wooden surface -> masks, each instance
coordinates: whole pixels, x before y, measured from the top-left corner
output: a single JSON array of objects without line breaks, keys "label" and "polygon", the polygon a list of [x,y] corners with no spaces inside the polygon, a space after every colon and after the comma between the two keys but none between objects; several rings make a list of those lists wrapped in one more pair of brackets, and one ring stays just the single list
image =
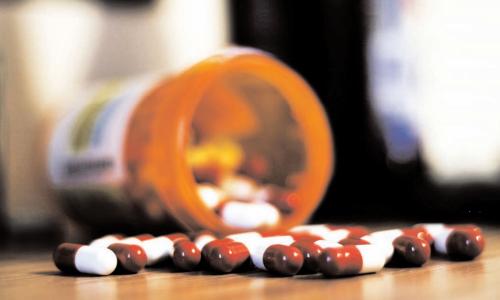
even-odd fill
[{"label": "wooden surface", "polygon": [[386,268],[381,273],[338,279],[328,279],[318,275],[301,275],[288,278],[273,277],[261,272],[222,275],[200,272],[181,273],[166,269],[158,269],[148,270],[136,275],[115,275],[104,277],[82,276],[66,276],[57,271],[48,252],[29,254],[7,252],[0,255],[0,299],[164,299],[280,299],[399,299],[418,298],[423,300],[432,299],[500,299],[500,228],[483,227],[486,234],[486,251],[477,259],[470,262],[451,262],[444,259],[434,259],[422,268]]}]

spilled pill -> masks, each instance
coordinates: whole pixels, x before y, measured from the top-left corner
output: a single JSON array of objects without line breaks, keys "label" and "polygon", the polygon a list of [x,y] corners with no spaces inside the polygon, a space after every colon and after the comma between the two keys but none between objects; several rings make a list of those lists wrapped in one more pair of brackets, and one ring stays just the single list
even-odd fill
[{"label": "spilled pill", "polygon": [[437,223],[438,224],[421,224],[417,225],[425,228],[434,239],[434,249],[437,253],[447,255],[452,259],[463,260],[469,260],[473,259],[481,254],[484,248],[485,243],[484,238],[479,228],[472,225],[460,225],[454,226]]},{"label": "spilled pill", "polygon": [[290,245],[295,241],[291,236],[287,235],[285,236],[276,236],[266,237],[259,240],[250,248],[250,256],[253,264],[259,269],[282,275],[289,276],[293,275],[299,272],[302,267],[303,261],[303,256],[300,250]]},{"label": "spilled pill", "polygon": [[214,270],[224,273],[228,273],[233,271],[244,264],[248,259],[250,255],[248,248],[242,243],[229,240],[217,240],[208,244],[203,250],[203,257]]},{"label": "spilled pill", "polygon": [[226,236],[223,240],[215,240],[205,245],[202,251],[204,258],[213,269],[219,272],[226,273],[233,271],[243,265],[250,257],[249,247],[256,244],[263,236],[257,232],[246,232],[244,233],[234,234]]},{"label": "spilled pill", "polygon": [[320,256],[325,248],[343,247],[338,243],[332,241],[320,240],[302,239],[294,242],[291,246],[295,247],[301,251],[304,260],[301,272],[308,273],[316,273],[320,270],[319,266],[320,262]]},{"label": "spilled pill", "polygon": [[146,240],[142,242],[141,246],[144,250],[147,257],[147,261],[146,265],[149,266],[156,264],[172,256],[174,249],[174,243],[179,240],[186,239],[190,239],[185,234],[179,233],[174,233],[160,236],[155,238]]},{"label": "spilled pill", "polygon": [[[390,230],[385,230],[373,232],[361,238],[362,239],[380,247],[385,256],[386,262],[388,262],[392,259],[394,261],[399,260],[415,266],[421,266],[429,260],[430,256],[430,244],[425,240],[417,237],[417,233],[410,229],[388,229]],[[395,252],[398,257],[393,258]]]},{"label": "spilled pill", "polygon": [[80,244],[64,243],[57,247],[53,254],[53,260],[57,268],[63,272],[71,273],[78,272],[87,274],[102,275],[109,275],[117,268],[117,259],[113,251],[106,248],[98,247],[92,247]]},{"label": "spilled pill", "polygon": [[118,262],[118,266],[117,271],[131,273],[137,273],[145,267],[147,261],[147,257],[143,249],[138,245],[118,243],[113,243],[108,248],[116,255]]},{"label": "spilled pill", "polygon": [[343,247],[329,248],[324,249],[320,257],[320,271],[327,276],[344,276],[378,272],[382,269],[385,263],[385,256],[380,252],[380,248],[375,245],[348,245]]},{"label": "spilled pill", "polygon": [[411,265],[417,266],[421,266],[426,263],[430,259],[431,253],[431,248],[430,244],[426,241],[417,237],[405,235],[402,235],[393,240],[393,246],[395,250],[394,254],[396,259],[401,258],[407,263]]},{"label": "spilled pill", "polygon": [[200,263],[201,259],[201,252],[192,241],[186,239],[182,239],[174,242],[174,249],[172,257],[172,260],[175,266],[181,270],[190,271],[196,269]]}]

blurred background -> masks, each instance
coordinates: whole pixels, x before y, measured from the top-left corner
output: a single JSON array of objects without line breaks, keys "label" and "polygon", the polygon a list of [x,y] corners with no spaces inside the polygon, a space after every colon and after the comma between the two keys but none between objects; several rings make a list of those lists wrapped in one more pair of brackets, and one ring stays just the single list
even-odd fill
[{"label": "blurred background", "polygon": [[496,14],[500,4],[493,0],[477,2],[464,0],[322,0],[314,1],[256,0],[58,1],[0,1],[0,223],[1,237],[21,237],[27,235],[59,237],[71,230],[71,224],[59,210],[46,176],[47,140],[54,122],[77,101],[74,96],[78,90],[97,80],[159,71],[173,75],[227,45],[251,46],[270,52],[301,74],[315,90],[327,110],[334,136],[336,165],[333,178],[325,198],[312,220],[319,222],[403,221],[494,222],[499,210],[500,194],[500,42],[494,38],[500,28],[500,20]]}]

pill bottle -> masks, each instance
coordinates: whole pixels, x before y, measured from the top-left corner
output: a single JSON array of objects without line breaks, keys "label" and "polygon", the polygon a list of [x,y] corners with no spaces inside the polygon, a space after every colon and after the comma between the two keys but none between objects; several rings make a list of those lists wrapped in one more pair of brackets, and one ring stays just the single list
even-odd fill
[{"label": "pill bottle", "polygon": [[[195,166],[203,165],[204,157],[218,157],[211,160],[216,170],[205,168],[212,175],[243,174],[261,186],[276,186],[293,192],[293,208],[281,216],[277,222],[256,228],[263,230],[281,230],[307,221],[322,199],[332,174],[333,162],[333,149],[332,134],[325,112],[313,90],[298,74],[269,54],[255,49],[234,47],[227,49],[198,63],[177,75],[168,77],[154,76],[105,82],[88,89],[74,108],[63,116],[55,128],[49,144],[49,174],[60,203],[70,217],[99,231],[153,230],[166,232],[178,225],[190,230],[208,229],[221,234],[253,229],[227,224],[217,213],[217,209],[206,205],[199,192],[200,176],[193,171]],[[234,219],[259,217],[260,213],[259,209],[235,213]]]}]

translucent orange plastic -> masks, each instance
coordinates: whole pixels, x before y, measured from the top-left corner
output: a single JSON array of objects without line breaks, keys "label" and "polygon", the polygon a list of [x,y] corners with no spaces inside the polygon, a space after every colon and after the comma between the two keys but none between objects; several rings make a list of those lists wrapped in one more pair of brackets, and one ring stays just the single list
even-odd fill
[{"label": "translucent orange plastic", "polygon": [[[189,144],[191,126],[195,112],[208,91],[217,91],[218,77],[244,73],[264,81],[279,91],[287,103],[303,135],[303,142],[305,150],[305,167],[296,180],[296,192],[302,200],[291,215],[285,217],[275,230],[282,230],[304,222],[309,218],[322,199],[332,174],[333,164],[333,145],[331,131],[326,115],[316,95],[305,81],[292,70],[271,56],[258,52],[245,52],[232,55],[221,55],[210,58],[199,63],[179,75],[161,82],[147,94],[133,113],[127,132],[124,154],[128,171],[127,189],[133,194],[143,195],[147,194],[159,201],[162,210],[190,229],[207,229],[222,233],[234,232],[239,230],[225,225],[214,212],[205,206],[197,194],[196,182],[191,169],[186,160],[186,151]],[[214,118],[213,128],[227,128],[240,131],[251,130],[254,122],[243,107],[232,107],[235,118]],[[220,88],[219,96],[212,98],[209,103],[224,105],[224,89]]]}]

